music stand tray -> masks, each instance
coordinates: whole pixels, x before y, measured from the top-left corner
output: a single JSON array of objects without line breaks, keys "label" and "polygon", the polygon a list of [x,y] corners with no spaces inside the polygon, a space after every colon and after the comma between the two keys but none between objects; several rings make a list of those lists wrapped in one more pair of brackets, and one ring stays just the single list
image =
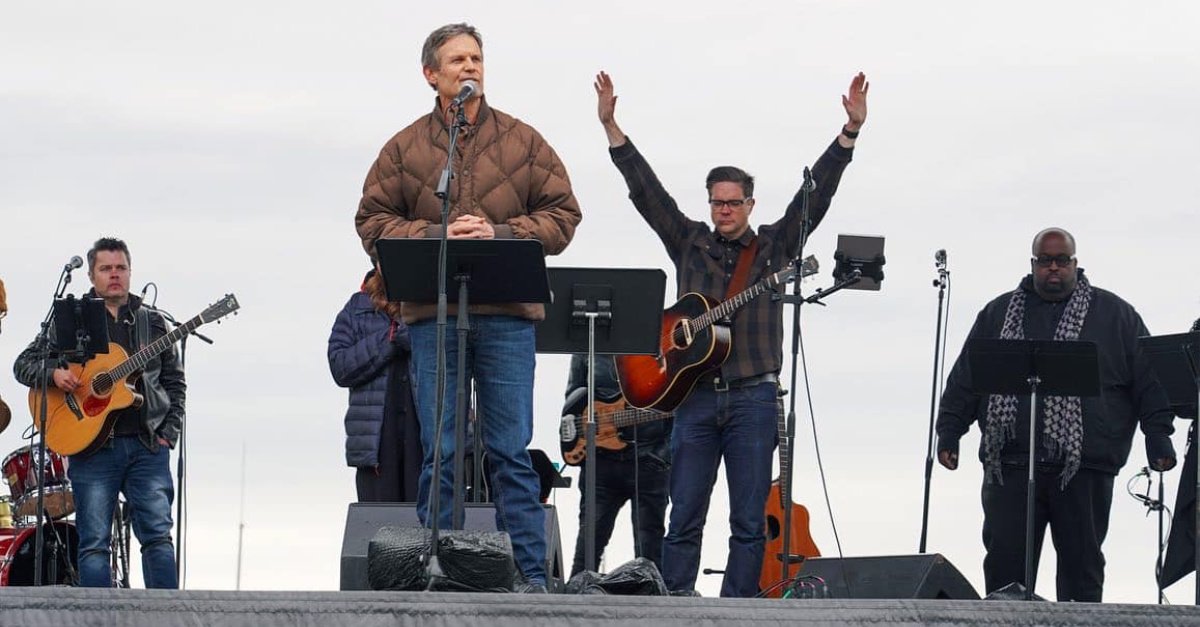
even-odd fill
[{"label": "music stand tray", "polygon": [[1029,378],[1035,374],[1038,378],[1037,393],[1070,396],[1096,396],[1100,395],[1099,364],[1097,344],[1087,341],[1015,340],[976,338],[967,341],[968,362],[971,372],[971,387],[976,394],[1030,394]]},{"label": "music stand tray", "polygon": [[537,325],[536,344],[538,353],[586,353],[588,349],[588,323],[586,312],[608,311],[612,316],[598,318],[596,322],[596,354],[657,354],[659,350],[666,276],[661,269],[618,269],[565,267],[548,269],[553,300],[546,306],[546,319]]},{"label": "music stand tray", "polygon": [[1025,600],[1033,599],[1033,572],[1034,500],[1036,484],[1036,442],[1039,393],[1068,396],[1097,396],[1101,393],[1097,344],[1088,341],[1015,340],[976,338],[968,340],[966,347],[971,374],[971,387],[976,394],[1029,394],[1030,398],[1024,580]]},{"label": "music stand tray", "polygon": [[[447,243],[446,285],[448,295],[457,294],[460,286],[457,275],[470,275],[470,304],[507,303],[545,303],[551,301],[544,263],[544,252],[541,242],[531,239],[449,239]],[[376,251],[389,300],[422,303],[437,303],[437,286],[439,239],[396,238],[377,240]],[[536,276],[543,280],[530,280]]]},{"label": "music stand tray", "polygon": [[1171,406],[1177,413],[1184,408],[1195,406],[1200,396],[1198,389],[1198,379],[1200,379],[1200,332],[1185,333],[1157,336],[1147,336],[1139,338],[1139,342],[1159,380],[1166,392]]}]

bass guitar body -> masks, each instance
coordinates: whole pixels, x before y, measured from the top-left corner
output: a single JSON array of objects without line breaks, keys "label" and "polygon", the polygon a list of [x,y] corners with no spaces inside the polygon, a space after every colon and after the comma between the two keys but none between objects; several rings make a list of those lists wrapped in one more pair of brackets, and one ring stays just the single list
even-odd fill
[{"label": "bass guitar body", "polygon": [[[105,442],[113,426],[110,414],[117,410],[140,405],[142,398],[127,379],[113,380],[110,371],[128,358],[126,353],[117,343],[110,343],[108,354],[98,354],[83,365],[69,363],[68,367],[82,383],[75,391],[67,394],[49,382],[46,392],[46,422],[44,426],[47,446],[53,451],[62,455],[70,455],[92,452]],[[41,429],[42,390],[35,388],[29,391],[29,403],[35,427]]]},{"label": "bass guitar body", "polygon": [[624,355],[615,357],[618,377],[625,400],[632,407],[666,412],[674,410],[688,395],[700,377],[721,365],[731,352],[730,328],[725,323],[715,323],[696,330],[690,322],[719,305],[715,300],[697,293],[688,293],[664,311],[660,341],[660,356],[638,355]]}]

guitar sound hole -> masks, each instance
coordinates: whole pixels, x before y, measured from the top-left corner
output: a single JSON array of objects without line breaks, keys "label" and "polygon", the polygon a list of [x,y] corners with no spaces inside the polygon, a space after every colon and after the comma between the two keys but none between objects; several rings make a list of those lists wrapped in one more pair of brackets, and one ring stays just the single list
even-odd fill
[{"label": "guitar sound hole", "polygon": [[678,349],[682,349],[688,347],[687,337],[685,333],[684,325],[686,321],[681,321],[676,324],[672,332],[671,337],[673,348]]},{"label": "guitar sound hole", "polygon": [[765,534],[767,540],[772,540],[780,536],[781,532],[781,521],[773,516],[766,516],[766,525]]},{"label": "guitar sound hole", "polygon": [[92,388],[95,393],[101,395],[106,395],[111,391],[112,385],[112,381],[109,373],[101,373],[94,378]]}]

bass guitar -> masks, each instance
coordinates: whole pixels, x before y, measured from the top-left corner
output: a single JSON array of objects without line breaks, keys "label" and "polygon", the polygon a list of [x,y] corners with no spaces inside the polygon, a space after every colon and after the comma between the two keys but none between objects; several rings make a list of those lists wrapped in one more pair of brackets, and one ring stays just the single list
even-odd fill
[{"label": "bass guitar", "polygon": [[[779,457],[780,474],[771,485],[766,502],[764,523],[766,540],[759,585],[765,598],[779,598],[787,586],[778,584],[791,579],[801,566],[784,559],[784,536],[788,536],[788,553],[792,556],[802,556],[806,558],[820,557],[820,552],[809,530],[810,517],[807,508],[792,501],[789,488],[783,479],[790,476],[791,440],[786,427],[786,419],[783,411],[778,411]],[[784,514],[787,508],[791,509],[789,526],[784,529]]]},{"label": "bass guitar", "polygon": [[[793,264],[769,276],[721,303],[700,293],[687,293],[673,305],[664,311],[659,355],[622,355],[615,358],[619,383],[626,402],[635,408],[672,411],[689,395],[697,380],[706,373],[718,368],[729,356],[732,346],[728,320],[736,311],[756,298],[791,280],[798,272]],[[800,277],[806,277],[818,271],[818,261],[811,255],[802,262]]]},{"label": "bass guitar", "polygon": [[623,450],[629,443],[621,439],[618,430],[624,427],[672,418],[673,414],[653,410],[635,409],[628,408],[625,403],[619,396],[608,400],[596,400],[591,410],[586,408],[587,398],[586,390],[581,390],[583,393],[571,398],[560,425],[560,443],[563,460],[569,465],[580,466],[586,458],[586,439],[585,418],[593,415],[596,422],[596,447],[614,451]]},{"label": "bass guitar", "polygon": [[[240,308],[233,294],[229,294],[195,317],[148,344],[130,356],[117,343],[109,343],[109,353],[97,355],[83,364],[68,364],[69,368],[82,383],[74,392],[68,393],[51,384],[45,392],[46,400],[45,438],[48,448],[61,455],[88,454],[99,448],[107,440],[115,424],[114,411],[128,407],[140,407],[143,397],[135,391],[134,382],[149,361],[173,346],[175,342],[203,324],[218,320]],[[29,404],[35,428],[41,429],[42,389],[32,388],[29,393]]]}]

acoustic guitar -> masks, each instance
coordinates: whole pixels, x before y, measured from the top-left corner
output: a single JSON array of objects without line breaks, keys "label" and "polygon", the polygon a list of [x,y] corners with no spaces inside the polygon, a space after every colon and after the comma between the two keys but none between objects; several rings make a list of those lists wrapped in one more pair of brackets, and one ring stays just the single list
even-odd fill
[{"label": "acoustic guitar", "polygon": [[581,390],[585,392],[572,399],[560,423],[560,443],[563,460],[569,465],[578,466],[586,459],[586,433],[584,420],[589,416],[595,416],[596,426],[596,447],[614,451],[622,450],[629,444],[620,437],[618,430],[624,427],[672,418],[673,414],[650,410],[628,408],[623,400],[618,396],[610,400],[596,400],[591,410],[586,410],[587,400],[586,390]]},{"label": "acoustic guitar", "polygon": [[[659,355],[622,355],[615,358],[619,383],[627,403],[635,408],[673,411],[689,395],[699,377],[717,368],[728,358],[732,348],[728,319],[738,310],[756,298],[791,280],[798,273],[792,263],[785,268],[764,278],[745,290],[721,303],[710,297],[697,293],[687,293],[663,313]],[[802,262],[800,277],[806,277],[818,271],[818,261],[811,255]]]},{"label": "acoustic guitar", "polygon": [[[764,598],[779,598],[787,585],[777,585],[793,576],[803,565],[784,559],[784,536],[788,534],[788,553],[792,556],[802,556],[806,558],[820,557],[820,552],[811,535],[809,528],[810,517],[807,508],[792,501],[789,488],[783,478],[790,476],[791,440],[787,432],[785,415],[781,410],[778,414],[779,454],[780,475],[771,484],[766,503],[764,524],[766,540],[759,585],[760,590],[765,591]],[[783,524],[786,507],[791,509],[789,526],[785,529]]]},{"label": "acoustic guitar", "polygon": [[[239,309],[236,298],[229,294],[194,318],[165,334],[130,356],[117,343],[109,343],[109,353],[97,355],[83,364],[68,364],[69,368],[82,383],[74,392],[66,393],[51,383],[46,391],[46,415],[45,434],[47,447],[61,455],[88,454],[99,448],[108,438],[115,424],[112,412],[129,407],[140,407],[143,397],[135,391],[134,382],[149,361],[173,346],[175,342],[203,324],[217,320]],[[41,429],[42,389],[32,388],[29,393],[29,404],[36,428]]]}]

